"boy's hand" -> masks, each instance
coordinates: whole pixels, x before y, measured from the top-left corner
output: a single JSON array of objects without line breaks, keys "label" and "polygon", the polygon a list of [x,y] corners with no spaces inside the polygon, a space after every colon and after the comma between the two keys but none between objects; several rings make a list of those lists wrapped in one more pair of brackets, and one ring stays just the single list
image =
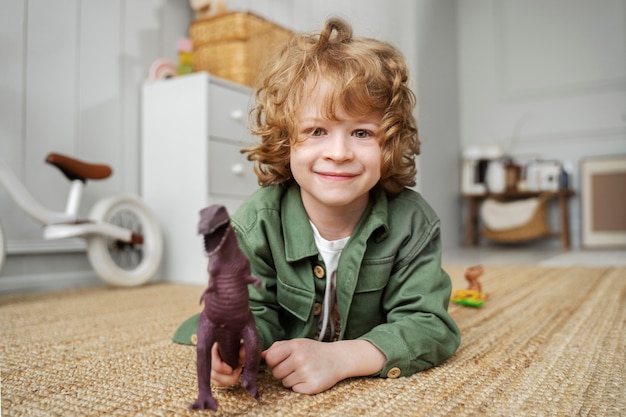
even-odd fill
[{"label": "boy's hand", "polygon": [[214,343],[211,350],[212,359],[211,360],[211,384],[212,384],[218,387],[229,387],[238,383],[242,372],[242,367],[245,362],[245,348],[242,342],[240,348],[238,366],[234,369],[224,362],[220,356],[217,343]]},{"label": "boy's hand", "polygon": [[262,354],[274,377],[281,380],[284,386],[290,388],[295,392],[306,394],[317,394],[330,388],[340,381],[350,377],[371,375],[379,371],[384,365],[386,358],[376,347],[369,342],[361,340],[340,341],[331,343],[321,342],[309,339],[292,339],[294,340],[280,341],[276,342]]}]

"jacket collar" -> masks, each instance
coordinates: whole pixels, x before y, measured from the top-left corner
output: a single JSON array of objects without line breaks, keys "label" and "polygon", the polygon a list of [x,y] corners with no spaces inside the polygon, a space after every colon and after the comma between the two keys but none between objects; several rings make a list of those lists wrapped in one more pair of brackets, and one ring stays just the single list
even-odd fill
[{"label": "jacket collar", "polygon": [[317,255],[318,251],[314,241],[313,233],[301,197],[300,188],[294,181],[288,188],[281,203],[281,219],[284,238],[286,257],[286,261],[291,262]]},{"label": "jacket collar", "polygon": [[[318,255],[318,250],[315,243],[313,234],[306,211],[303,205],[300,192],[300,187],[294,182],[288,187],[281,203],[281,224],[284,236],[286,260],[291,262]],[[365,213],[371,213],[362,217],[354,231],[353,236],[364,235],[366,241],[372,233],[377,233],[375,237],[376,241],[381,241],[386,237],[389,229],[388,220],[388,202],[386,194],[379,186],[371,191],[370,202]]]}]

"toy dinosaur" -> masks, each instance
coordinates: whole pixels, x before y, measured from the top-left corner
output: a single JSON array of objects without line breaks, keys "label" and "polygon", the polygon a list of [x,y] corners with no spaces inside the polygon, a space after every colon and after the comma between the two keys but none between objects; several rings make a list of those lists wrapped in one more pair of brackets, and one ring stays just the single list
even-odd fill
[{"label": "toy dinosaur", "polygon": [[197,335],[197,370],[199,393],[197,399],[189,408],[217,410],[217,401],[212,397],[210,380],[211,370],[211,351],[213,344],[217,342],[221,359],[234,369],[239,366],[238,361],[240,346],[242,339],[246,350],[245,364],[241,380],[242,387],[255,399],[259,399],[256,382],[261,356],[260,343],[253,316],[250,310],[247,285],[252,283],[259,287],[261,282],[258,278],[251,276],[249,261],[239,248],[235,234],[230,224],[230,218],[225,206],[213,205],[201,210],[198,233],[204,236],[204,248],[209,259],[209,285],[201,297],[204,307],[199,319]]},{"label": "toy dinosaur", "polygon": [[487,294],[482,293],[482,287],[478,279],[484,272],[482,265],[475,265],[466,269],[465,278],[467,280],[469,285],[467,290],[455,290],[451,297],[451,302],[458,304],[471,307],[481,307],[487,298]]},{"label": "toy dinosaur", "polygon": [[482,288],[481,284],[477,279],[483,274],[484,270],[482,265],[476,265],[471,267],[466,270],[465,274],[465,278],[468,282],[469,286],[468,289],[475,291],[482,294]]}]

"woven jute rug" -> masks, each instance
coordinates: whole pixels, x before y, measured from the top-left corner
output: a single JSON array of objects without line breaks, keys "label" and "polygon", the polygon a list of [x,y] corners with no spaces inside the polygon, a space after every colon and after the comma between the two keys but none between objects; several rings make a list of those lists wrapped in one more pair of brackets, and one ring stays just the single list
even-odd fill
[{"label": "woven jute rug", "polygon": [[[198,303],[203,287],[159,283],[131,289],[98,288],[50,293],[0,297],[2,416],[74,416],[93,415],[120,416],[200,416],[391,416],[626,416],[626,268],[486,267],[480,282],[490,297],[481,309],[452,304],[450,310],[462,331],[462,345],[455,355],[441,366],[413,376],[396,379],[360,378],[344,381],[324,393],[312,396],[296,394],[285,388],[265,370],[259,375],[260,401],[252,400],[240,387],[214,391],[220,405],[217,412],[188,411],[187,407],[196,398],[195,348],[170,342],[177,325],[201,309]],[[462,267],[448,267],[456,288],[465,288]]]}]

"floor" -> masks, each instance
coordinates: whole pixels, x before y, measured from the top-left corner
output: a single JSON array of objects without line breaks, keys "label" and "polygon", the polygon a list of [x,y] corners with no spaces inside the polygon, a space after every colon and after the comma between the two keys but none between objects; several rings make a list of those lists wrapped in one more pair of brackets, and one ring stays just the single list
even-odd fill
[{"label": "floor", "polygon": [[576,249],[567,251],[557,247],[504,246],[483,246],[479,247],[450,249],[443,251],[443,263],[453,265],[468,265],[475,264],[498,265],[506,264],[554,266],[581,265],[588,266],[626,266],[626,248],[599,250],[584,250]]}]

